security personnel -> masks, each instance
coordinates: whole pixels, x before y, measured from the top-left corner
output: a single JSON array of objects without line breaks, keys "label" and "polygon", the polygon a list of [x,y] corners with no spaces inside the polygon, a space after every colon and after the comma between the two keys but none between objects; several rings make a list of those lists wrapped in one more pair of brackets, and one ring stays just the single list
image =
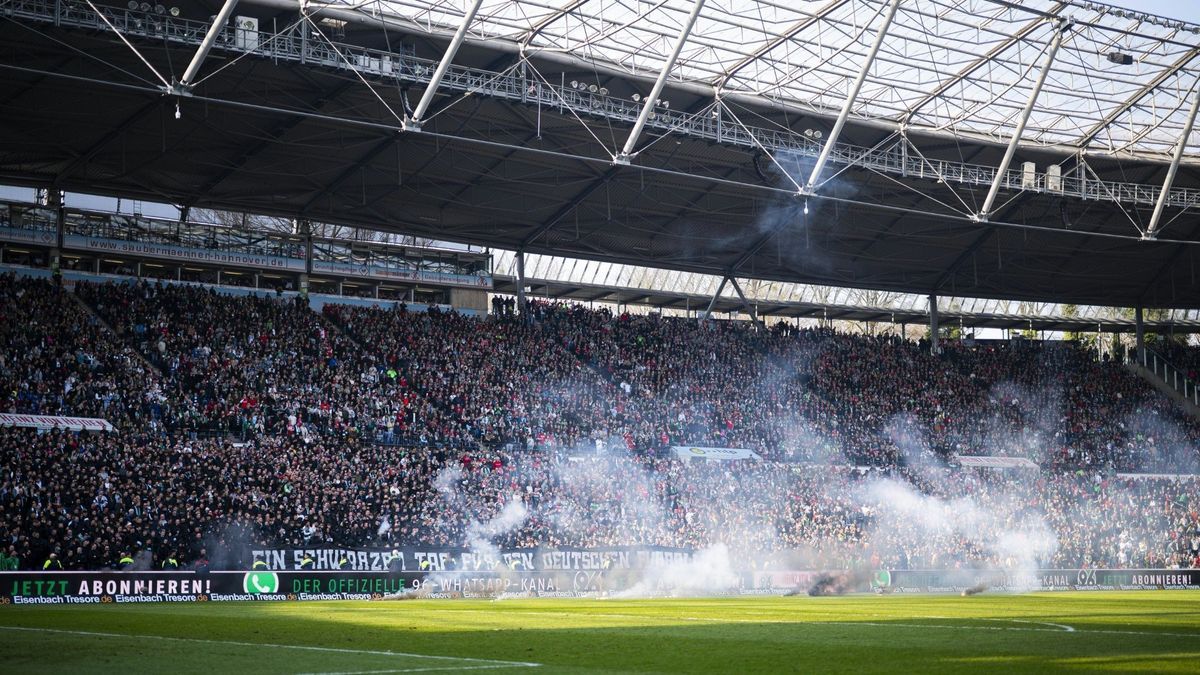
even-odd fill
[{"label": "security personnel", "polygon": [[56,553],[50,553],[48,557],[44,562],[42,569],[43,571],[64,570],[63,566]]},{"label": "security personnel", "polygon": [[269,567],[262,559],[261,555],[256,555],[254,561],[252,565],[252,569],[256,571],[261,570],[265,570]]},{"label": "security personnel", "polygon": [[179,570],[179,563],[175,556],[175,552],[171,552],[163,562],[160,567],[164,570]]},{"label": "security personnel", "polygon": [[337,569],[342,570],[346,570],[350,569],[350,564],[348,559],[344,553],[340,555],[337,565]]},{"label": "security personnel", "polygon": [[305,553],[301,561],[300,566],[300,570],[311,570],[314,565],[314,560],[309,554]]},{"label": "security personnel", "polygon": [[403,559],[398,550],[393,550],[391,554],[387,559],[385,563],[389,572],[396,573],[403,571]]},{"label": "security personnel", "polygon": [[128,552],[126,552],[121,557],[118,564],[118,569],[124,571],[132,569],[135,563],[134,560]]}]

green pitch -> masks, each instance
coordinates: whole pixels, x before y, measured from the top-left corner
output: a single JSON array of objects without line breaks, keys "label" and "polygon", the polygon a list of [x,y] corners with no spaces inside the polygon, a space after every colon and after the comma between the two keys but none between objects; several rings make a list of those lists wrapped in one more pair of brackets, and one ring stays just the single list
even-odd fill
[{"label": "green pitch", "polygon": [[1200,672],[1200,595],[1180,591],[1154,592],[955,596],[884,596],[639,600],[429,600],[398,602],[263,603],[0,607],[0,667],[4,672],[207,673],[352,673],[493,671],[499,673],[715,672],[719,673],[942,672],[1127,671]]}]

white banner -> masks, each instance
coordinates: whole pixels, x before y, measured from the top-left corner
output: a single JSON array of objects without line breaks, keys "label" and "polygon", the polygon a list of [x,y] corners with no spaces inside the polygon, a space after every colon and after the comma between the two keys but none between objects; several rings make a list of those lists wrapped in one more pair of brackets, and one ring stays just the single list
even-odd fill
[{"label": "white banner", "polygon": [[430,283],[428,284],[461,286],[484,289],[492,289],[494,280],[490,275],[482,276],[384,267],[371,265],[343,263],[330,261],[314,260],[312,266],[313,272],[320,272],[403,282]]},{"label": "white banner", "polygon": [[679,446],[672,446],[672,450],[682,459],[686,460],[693,459],[718,460],[761,459],[759,455],[749,449],[737,448],[707,447]]},{"label": "white banner", "polygon": [[955,455],[956,460],[962,467],[1003,468],[1024,468],[1037,469],[1038,465],[1034,462],[1026,458],[995,456],[973,456]]},{"label": "white banner", "polygon": [[7,227],[0,227],[0,240],[49,246],[53,246],[56,241],[56,232],[42,229],[27,229]]},{"label": "white banner", "polygon": [[105,419],[24,414],[0,413],[0,426],[34,428],[43,430],[60,429],[99,431],[113,431],[114,427]]},{"label": "white banner", "polygon": [[1189,480],[1197,477],[1197,474],[1161,473],[1116,473],[1117,477],[1122,479],[1141,480]]},{"label": "white banner", "polygon": [[138,256],[178,261],[229,265],[270,270],[286,270],[303,272],[305,268],[304,260],[271,255],[241,252],[187,248],[173,245],[138,241],[118,240],[71,234],[67,234],[64,239],[65,248],[80,249],[106,253]]}]

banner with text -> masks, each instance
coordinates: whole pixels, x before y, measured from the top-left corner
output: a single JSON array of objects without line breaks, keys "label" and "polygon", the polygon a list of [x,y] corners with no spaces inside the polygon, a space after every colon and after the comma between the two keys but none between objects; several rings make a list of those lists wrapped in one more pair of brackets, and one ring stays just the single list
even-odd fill
[{"label": "banner with text", "polygon": [[43,430],[60,429],[98,431],[113,431],[114,427],[106,419],[94,418],[39,415],[25,414],[0,413],[0,427],[22,427]]},{"label": "banner with text", "polygon": [[1037,464],[1027,458],[996,456],[982,456],[954,455],[955,460],[963,467],[1013,469],[1017,468],[1034,469],[1039,468]]},{"label": "banner with text", "polygon": [[[639,596],[674,595],[676,591],[662,575],[648,574],[640,569],[610,569],[512,570],[409,572],[304,571],[136,572],[0,572],[0,604],[117,604],[171,602],[223,602],[341,600],[519,596],[526,597],[585,597],[621,593],[635,587]],[[1003,570],[878,571],[870,575],[808,570],[766,570],[737,572],[723,585],[709,585],[691,592],[705,596],[825,594],[874,590],[890,593],[946,593],[1121,590],[1200,590],[1200,570],[1089,570],[1069,569],[1021,573]]]},{"label": "banner with text", "polygon": [[700,459],[707,460],[720,460],[761,459],[759,455],[751,450],[742,448],[704,447],[678,446],[672,446],[671,450],[684,460]]},{"label": "banner with text", "polygon": [[246,252],[192,248],[144,241],[112,239],[72,234],[64,236],[64,244],[66,248],[92,251],[117,255],[128,255],[186,262],[206,263],[237,266],[258,269],[303,272],[305,268],[304,259]]},{"label": "banner with text", "polygon": [[[116,604],[170,602],[206,602],[406,599],[410,598],[495,597],[506,594],[527,597],[580,597],[619,593],[637,585],[639,595],[673,594],[675,589],[662,577],[634,569],[564,569],[518,572],[513,570],[414,572],[297,571],[143,572],[0,572],[0,604]],[[708,596],[780,594],[806,588],[825,575],[816,571],[741,572],[728,578],[728,584],[704,586],[703,594]]]},{"label": "banner with text", "polygon": [[33,244],[52,247],[56,242],[56,231],[43,229],[31,229],[8,227],[0,227],[0,240],[4,241],[29,244]]},{"label": "banner with text", "polygon": [[1095,569],[1060,569],[1027,571],[1005,570],[896,570],[878,573],[875,585],[882,590],[901,593],[951,593],[997,591],[1001,592],[1111,590],[1200,590],[1200,569],[1141,569],[1119,570]]},{"label": "banner with text", "polygon": [[406,283],[425,283],[433,285],[459,286],[489,290],[493,287],[493,278],[489,275],[478,275],[458,274],[425,270],[406,269],[363,264],[358,264],[319,260],[314,260],[312,264],[312,272],[370,278],[373,279]]},{"label": "banner with text", "polygon": [[[395,568],[401,571],[487,571],[500,569],[516,571],[634,569],[691,561],[691,550],[663,547],[558,548],[554,549],[500,549],[492,553],[482,553],[463,548],[430,548],[410,547],[382,548],[313,548],[294,549],[251,548],[252,557],[262,560],[270,570],[300,570],[306,556],[312,560],[311,570],[339,570],[343,559],[348,569],[359,571],[382,571]],[[753,560],[747,559],[744,566],[750,567]]]}]

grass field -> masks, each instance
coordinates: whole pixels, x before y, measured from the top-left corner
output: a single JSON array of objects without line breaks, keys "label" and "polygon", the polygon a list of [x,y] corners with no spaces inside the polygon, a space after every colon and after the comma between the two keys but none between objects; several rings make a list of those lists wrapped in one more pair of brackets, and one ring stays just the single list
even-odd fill
[{"label": "grass field", "polygon": [[4,672],[209,673],[379,673],[475,671],[557,673],[651,672],[671,673],[830,672],[1200,672],[1200,596],[1189,592],[1153,592],[956,596],[876,596],[646,600],[429,600],[398,602],[230,603],[75,606],[9,606],[0,608],[0,667]]}]

